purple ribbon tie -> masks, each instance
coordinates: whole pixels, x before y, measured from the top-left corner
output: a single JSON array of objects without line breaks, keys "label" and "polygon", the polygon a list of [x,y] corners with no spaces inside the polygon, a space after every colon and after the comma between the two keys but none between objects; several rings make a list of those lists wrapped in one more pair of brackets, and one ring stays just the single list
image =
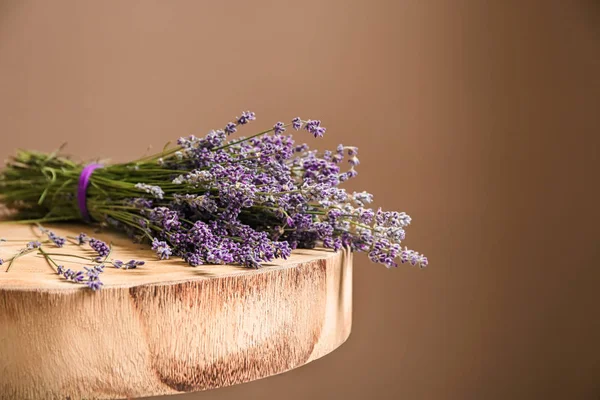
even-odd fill
[{"label": "purple ribbon tie", "polygon": [[79,177],[78,187],[77,192],[77,201],[80,212],[82,217],[86,222],[90,222],[90,217],[89,212],[87,208],[87,189],[89,185],[91,176],[96,169],[103,167],[103,164],[90,164],[84,167]]}]

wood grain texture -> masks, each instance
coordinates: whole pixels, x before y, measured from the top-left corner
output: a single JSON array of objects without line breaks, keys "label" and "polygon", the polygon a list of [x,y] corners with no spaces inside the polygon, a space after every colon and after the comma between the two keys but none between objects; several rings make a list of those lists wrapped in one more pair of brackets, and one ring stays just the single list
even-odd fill
[{"label": "wood grain texture", "polygon": [[[127,271],[107,268],[103,274],[104,288],[95,293],[60,279],[43,258],[32,254],[18,259],[9,272],[0,271],[0,399],[126,398],[205,390],[251,381],[290,370],[323,356],[341,345],[351,333],[352,256],[348,251],[296,250],[290,259],[266,265],[258,271],[234,266],[204,266],[193,268],[178,260],[150,261],[142,268]],[[153,253],[121,236],[94,234],[114,243],[114,258],[154,260]],[[35,239],[31,227],[16,225],[0,225],[0,238]],[[24,244],[8,242],[0,245],[0,257],[7,258]],[[87,228],[78,226],[52,227],[61,235],[75,235]],[[73,253],[74,246],[56,251]],[[90,250],[75,248],[76,252],[84,253]]]}]

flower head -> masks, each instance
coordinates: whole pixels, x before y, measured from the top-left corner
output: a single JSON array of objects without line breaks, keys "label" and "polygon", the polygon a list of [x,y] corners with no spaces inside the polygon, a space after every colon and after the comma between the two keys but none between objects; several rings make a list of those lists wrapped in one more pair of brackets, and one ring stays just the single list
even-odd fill
[{"label": "flower head", "polygon": [[158,199],[163,199],[164,195],[164,192],[161,187],[154,185],[150,185],[142,183],[137,183],[135,186],[136,189],[139,189],[145,191],[145,192],[150,194],[154,197]]},{"label": "flower head", "polygon": [[94,280],[89,280],[85,283],[91,290],[96,291],[101,289],[103,285],[103,284],[100,280],[96,279]]},{"label": "flower head", "polygon": [[100,240],[94,238],[90,238],[89,243],[90,247],[96,251],[100,257],[107,257],[110,253],[110,247],[104,242]]},{"label": "flower head", "polygon": [[62,247],[65,245],[66,241],[65,239],[57,235],[53,232],[51,231],[47,231],[47,235],[50,240],[58,247]]},{"label": "flower head", "polygon": [[305,129],[311,133],[312,133],[315,138],[323,137],[324,134],[326,130],[326,128],[320,126],[321,122],[320,120],[307,120],[305,124],[304,129]]},{"label": "flower head", "polygon": [[230,135],[236,132],[237,131],[236,126],[236,124],[232,122],[230,122],[225,126],[224,131],[227,135]]},{"label": "flower head", "polygon": [[160,259],[169,259],[169,258],[172,254],[171,248],[169,246],[165,241],[159,241],[158,239],[154,238],[152,244],[152,249],[156,252]]},{"label": "flower head", "polygon": [[299,130],[302,126],[302,121],[299,117],[295,117],[292,121],[292,125],[295,130]]},{"label": "flower head", "polygon": [[85,233],[80,233],[80,234],[76,236],[76,240],[79,246],[86,244],[90,239]]},{"label": "flower head", "polygon": [[236,117],[237,121],[238,124],[243,125],[247,124],[248,122],[256,119],[255,114],[254,112],[246,111],[244,112],[242,112],[241,117],[237,118]]},{"label": "flower head", "polygon": [[29,250],[31,250],[39,248],[41,245],[42,244],[38,241],[29,241],[31,242],[27,243],[26,248]]},{"label": "flower head", "polygon": [[274,125],[273,130],[276,135],[278,135],[282,134],[285,130],[284,123],[282,122],[278,122]]}]

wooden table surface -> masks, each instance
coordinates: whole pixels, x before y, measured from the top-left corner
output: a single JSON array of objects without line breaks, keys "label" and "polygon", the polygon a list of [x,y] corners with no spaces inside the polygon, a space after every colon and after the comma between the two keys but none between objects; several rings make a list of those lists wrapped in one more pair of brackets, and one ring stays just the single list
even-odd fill
[{"label": "wooden table surface", "polygon": [[[179,259],[159,261],[149,247],[131,243],[126,237],[116,234],[92,232],[88,226],[59,225],[50,227],[61,236],[74,236],[82,231],[114,244],[111,258],[124,260],[135,259],[147,261],[144,266],[129,270],[106,267],[102,277],[104,288],[96,292],[60,278],[41,255],[31,253],[17,259],[8,273],[4,271],[8,264],[0,265],[0,398],[48,399],[53,398],[124,398],[177,393],[217,388],[267,377],[303,365],[332,351],[348,338],[351,326],[352,254],[345,250],[336,253],[329,250],[296,250],[288,260],[277,260],[257,270],[228,265],[191,267]],[[0,237],[11,241],[0,243],[0,258],[7,259],[24,246],[27,240],[36,240],[37,230],[27,225],[3,224],[0,228]],[[88,246],[68,245],[61,249],[47,245],[47,251],[66,254],[94,255]],[[79,259],[55,256],[66,268],[83,269]]]}]

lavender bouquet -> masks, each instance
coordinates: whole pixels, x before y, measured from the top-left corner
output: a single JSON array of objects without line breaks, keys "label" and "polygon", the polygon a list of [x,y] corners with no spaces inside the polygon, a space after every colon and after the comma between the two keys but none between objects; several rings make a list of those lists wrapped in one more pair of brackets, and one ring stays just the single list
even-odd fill
[{"label": "lavender bouquet", "polygon": [[[81,164],[55,154],[21,151],[9,161],[0,175],[0,201],[17,221],[32,223],[81,220],[125,231],[133,240],[148,243],[160,258],[181,257],[191,266],[206,264],[236,264],[253,268],[276,258],[287,258],[293,249],[320,246],[336,250],[348,245],[354,251],[366,252],[371,261],[395,268],[399,262],[426,267],[428,262],[425,256],[401,246],[411,218],[403,212],[392,212],[367,208],[373,197],[368,192],[348,193],[339,185],[357,175],[356,167],[359,163],[356,147],[339,145],[335,151],[318,152],[295,142],[292,136],[284,133],[290,128],[305,131],[316,138],[323,137],[325,130],[320,121],[295,118],[289,123],[278,122],[271,128],[249,136],[228,140],[237,130],[255,119],[255,114],[247,110],[221,130],[212,130],[204,137],[189,136],[179,139],[176,147],[130,162],[118,164]],[[89,243],[105,261],[110,251],[104,242],[92,239]],[[47,232],[51,241],[60,247],[65,240]],[[350,168],[341,168],[345,159]]]}]

